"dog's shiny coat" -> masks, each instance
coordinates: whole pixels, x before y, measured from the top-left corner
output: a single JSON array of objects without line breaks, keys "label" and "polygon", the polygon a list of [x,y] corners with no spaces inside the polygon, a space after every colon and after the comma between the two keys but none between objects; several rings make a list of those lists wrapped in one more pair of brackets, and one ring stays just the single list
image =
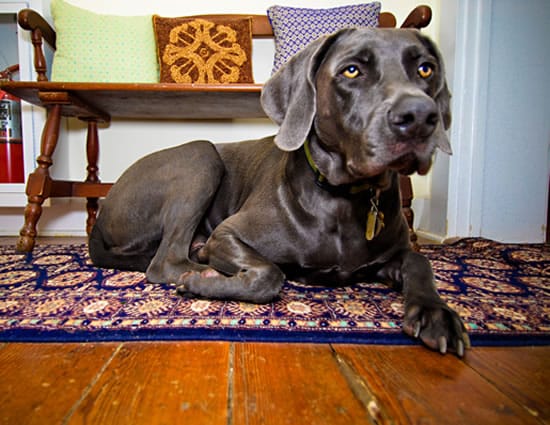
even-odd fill
[{"label": "dog's shiny coat", "polygon": [[[429,260],[410,249],[408,228],[401,213],[398,173],[428,172],[435,148],[451,153],[445,130],[450,124],[449,96],[440,55],[433,43],[415,30],[349,29],[318,40],[298,54],[265,84],[261,100],[267,114],[281,127],[277,135],[260,140],[216,145],[206,141],[193,142],[149,155],[136,163],[124,173],[105,199],[90,237],[90,255],[96,266],[145,271],[150,282],[176,282],[181,294],[264,303],[277,297],[285,278],[337,286],[363,280],[382,280],[403,291],[405,304],[404,331],[443,353],[449,348],[462,355],[469,342],[459,316],[442,301],[436,290]],[[384,217],[380,233],[371,241],[365,238],[367,216],[375,201]],[[307,139],[317,176],[308,163],[303,146]]]}]

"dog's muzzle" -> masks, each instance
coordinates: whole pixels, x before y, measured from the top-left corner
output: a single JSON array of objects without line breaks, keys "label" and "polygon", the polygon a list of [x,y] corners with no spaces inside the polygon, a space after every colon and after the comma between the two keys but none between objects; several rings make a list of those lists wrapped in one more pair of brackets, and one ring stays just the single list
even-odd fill
[{"label": "dog's muzzle", "polygon": [[439,115],[437,106],[433,99],[426,96],[408,95],[403,95],[392,105],[387,114],[387,120],[388,126],[397,139],[401,141],[409,141],[417,143],[427,139],[434,131],[439,121]]}]

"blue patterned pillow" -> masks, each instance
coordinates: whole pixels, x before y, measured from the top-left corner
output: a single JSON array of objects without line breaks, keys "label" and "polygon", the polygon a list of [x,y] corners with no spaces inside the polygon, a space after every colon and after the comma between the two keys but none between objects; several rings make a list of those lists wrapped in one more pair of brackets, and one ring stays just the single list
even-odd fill
[{"label": "blue patterned pillow", "polygon": [[273,73],[275,72],[294,55],[310,43],[321,36],[333,33],[343,28],[352,27],[377,27],[380,13],[380,2],[374,2],[366,4],[360,4],[324,9],[297,8],[281,6],[273,6],[267,9],[267,13],[273,30],[275,42],[275,51]]}]

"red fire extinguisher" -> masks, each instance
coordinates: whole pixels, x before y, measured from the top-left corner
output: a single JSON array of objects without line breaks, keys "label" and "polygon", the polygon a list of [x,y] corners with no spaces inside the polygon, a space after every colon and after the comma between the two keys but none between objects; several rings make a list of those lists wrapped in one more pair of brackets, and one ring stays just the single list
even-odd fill
[{"label": "red fire extinguisher", "polygon": [[[0,90],[0,183],[24,183],[23,153],[21,118],[21,106],[20,99],[4,91]],[[0,80],[11,80],[11,75],[19,70],[19,65],[13,65],[0,72]]]}]

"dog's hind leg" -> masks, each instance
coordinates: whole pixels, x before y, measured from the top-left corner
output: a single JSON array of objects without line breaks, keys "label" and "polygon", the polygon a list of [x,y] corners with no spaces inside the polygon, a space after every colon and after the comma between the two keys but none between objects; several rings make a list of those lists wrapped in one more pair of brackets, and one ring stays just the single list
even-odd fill
[{"label": "dog's hind leg", "polygon": [[147,268],[156,250],[159,241],[151,241],[150,246],[145,249],[139,250],[132,250],[124,252],[106,241],[105,237],[102,232],[102,227],[96,224],[92,229],[89,239],[89,253],[94,265],[105,268],[111,268],[144,272]]},{"label": "dog's hind leg", "polygon": [[190,260],[191,245],[196,232],[217,191],[224,173],[224,164],[216,153],[216,157],[208,157],[201,165],[197,164],[197,170],[193,165],[189,171],[190,181],[184,182],[175,182],[165,190],[174,191],[167,199],[160,212],[163,225],[162,236],[159,246],[146,271],[148,281],[155,283],[175,283],[183,273],[189,271],[203,271],[207,267]]},{"label": "dog's hind leg", "polygon": [[225,167],[214,145],[206,141],[196,141],[154,153],[142,158],[127,169],[112,188],[104,201],[89,241],[89,250],[94,266],[130,270],[147,271],[151,282],[167,282],[180,274],[170,269],[186,270],[183,265],[187,258],[192,235],[215,194],[224,173]]}]

